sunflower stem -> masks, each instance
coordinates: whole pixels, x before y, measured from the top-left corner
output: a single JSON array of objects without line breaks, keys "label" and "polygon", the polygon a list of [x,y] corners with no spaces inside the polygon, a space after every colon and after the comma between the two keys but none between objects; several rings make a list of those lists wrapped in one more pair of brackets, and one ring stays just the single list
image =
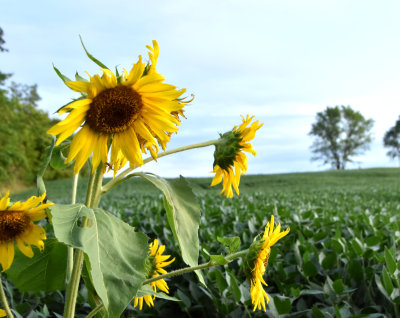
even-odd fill
[{"label": "sunflower stem", "polygon": [[[221,265],[210,259],[210,261],[209,262],[201,264],[196,266],[188,267],[180,269],[161,275],[154,277],[148,279],[143,282],[143,285],[149,284],[158,280],[167,278],[192,272],[198,270],[204,269]],[[238,258],[242,257],[246,255],[248,251],[248,249],[234,253],[230,254],[226,256],[225,255],[225,259],[228,263]]]},{"label": "sunflower stem", "polygon": [[86,318],[90,318],[93,317],[99,312],[104,309],[104,305],[102,303],[100,304],[87,315]]},{"label": "sunflower stem", "polygon": [[[177,148],[162,152],[157,155],[157,159],[165,156],[184,151],[192,149],[200,148],[218,144],[219,143],[219,139],[215,140],[212,140],[205,142],[190,145]],[[112,180],[110,181],[102,187],[102,194],[103,194],[109,191],[116,186],[127,179],[127,175],[137,168],[137,167],[133,168],[129,168],[122,172],[116,177]],[[143,161],[143,165],[156,159],[150,157],[148,158],[147,158]]]},{"label": "sunflower stem", "polygon": [[[72,272],[73,266],[73,248],[69,246],[68,249],[67,268],[66,275],[66,279],[67,285],[70,280]],[[76,203],[76,199],[77,187],[78,183],[79,173],[78,173],[73,176],[72,194],[71,199],[71,204],[75,204]]]},{"label": "sunflower stem", "polygon": [[8,303],[7,300],[3,286],[2,279],[1,280],[2,276],[0,273],[0,298],[5,310],[7,317],[12,318],[14,317],[12,313]]},{"label": "sunflower stem", "polygon": [[[68,283],[66,293],[66,300],[63,318],[73,318],[75,314],[76,301],[78,293],[79,285],[82,269],[84,258],[84,254],[82,250],[76,249],[74,258],[74,262],[70,281]],[[103,174],[103,166],[99,165],[98,169],[93,173],[91,175],[89,182],[86,200],[86,206],[92,208],[96,208],[99,203],[101,195],[100,191],[102,182]],[[84,228],[87,224],[88,219],[85,216],[82,221],[82,228]]]}]

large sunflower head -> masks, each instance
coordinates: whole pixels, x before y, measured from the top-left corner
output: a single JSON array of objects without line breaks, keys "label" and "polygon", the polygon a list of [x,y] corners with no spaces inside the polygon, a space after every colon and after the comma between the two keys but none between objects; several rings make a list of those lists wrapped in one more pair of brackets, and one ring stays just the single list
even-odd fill
[{"label": "large sunflower head", "polygon": [[262,307],[266,312],[265,301],[269,302],[269,298],[262,285],[268,286],[263,278],[268,262],[271,251],[271,247],[280,239],[287,235],[291,229],[288,228],[282,233],[280,223],[274,230],[274,216],[272,215],[270,221],[265,228],[265,231],[261,237],[256,237],[249,249],[249,250],[244,260],[244,271],[250,284],[250,292],[252,303],[254,306],[253,311]]},{"label": "large sunflower head", "polygon": [[233,197],[232,185],[238,195],[239,195],[239,185],[241,174],[246,173],[248,160],[243,151],[252,153],[255,157],[256,153],[250,142],[255,136],[256,131],[264,125],[259,123],[259,121],[255,121],[247,128],[255,116],[250,117],[247,114],[246,118],[242,116],[242,123],[239,127],[235,126],[232,130],[221,135],[219,140],[215,147],[213,168],[214,177],[211,184],[211,187],[223,182],[223,187],[221,193],[224,193],[228,197]]},{"label": "large sunflower head", "polygon": [[[92,153],[92,167],[93,171],[101,164],[108,164],[114,171],[119,169],[124,161],[129,161],[132,167],[143,165],[142,154],[148,150],[155,159],[160,145],[164,150],[172,133],[177,132],[180,122],[178,114],[183,114],[183,109],[185,102],[181,97],[185,89],[178,90],[175,86],[164,83],[165,78],[157,72],[156,67],[159,50],[157,42],[153,40],[153,47],[147,46],[149,50],[149,62],[146,66],[141,56],[129,72],[124,69],[122,73],[116,75],[108,69],[103,67],[101,76],[97,74],[93,76],[89,75],[89,81],[80,77],[75,81],[67,81],[66,85],[73,90],[81,93],[82,97],[58,110],[60,115],[69,112],[67,117],[48,130],[48,134],[59,135],[55,145],[59,144],[81,127],[72,140],[66,163],[76,159],[74,169],[77,174]],[[109,163],[107,160],[110,147],[111,153]]]},{"label": "large sunflower head", "polygon": [[[172,256],[168,255],[162,255],[165,250],[165,245],[160,245],[156,238],[150,245],[150,253],[146,263],[147,269],[147,278],[153,278],[168,272],[163,268],[165,267],[173,262],[176,258],[168,259]],[[143,306],[143,301],[150,307],[154,306],[155,295],[145,295],[141,297],[135,297],[134,302],[134,307],[137,307],[138,304],[141,311]],[[164,279],[159,279],[159,280],[152,282],[151,285],[155,293],[159,289],[165,293],[169,293],[169,287]]]},{"label": "large sunflower head", "polygon": [[16,243],[21,252],[28,257],[33,257],[32,245],[37,246],[41,251],[44,247],[43,241],[46,237],[44,229],[38,225],[32,223],[38,221],[46,217],[46,209],[54,203],[42,203],[47,194],[38,197],[33,196],[24,202],[17,202],[9,206],[10,200],[8,191],[5,196],[0,199],[0,263],[3,271],[9,269],[14,259],[14,243]]}]

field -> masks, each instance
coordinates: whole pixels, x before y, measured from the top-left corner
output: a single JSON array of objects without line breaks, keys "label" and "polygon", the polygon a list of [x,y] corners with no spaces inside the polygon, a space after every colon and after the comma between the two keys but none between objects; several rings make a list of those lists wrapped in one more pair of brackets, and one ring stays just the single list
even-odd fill
[{"label": "field", "polygon": [[[209,188],[210,178],[189,179],[202,207],[202,221],[199,233],[201,245],[201,262],[207,261],[207,254],[219,254],[224,252],[223,246],[217,241],[217,237],[234,236],[240,237],[242,249],[248,248],[255,236],[262,232],[272,213],[283,228],[290,227],[290,233],[273,247],[265,278],[270,299],[266,315],[270,317],[400,317],[400,169],[368,169],[360,170],[288,174],[243,176],[240,187],[241,195],[230,200],[218,194],[218,189]],[[194,275],[180,276],[176,279],[168,281],[171,295],[180,298],[182,302],[168,302],[159,298],[154,308],[139,311],[129,307],[125,314],[126,317],[240,317],[264,317],[265,313],[261,311],[253,312],[250,299],[248,284],[237,260],[223,267],[217,267],[204,271],[207,287],[201,286]],[[142,180],[131,179],[124,185],[116,188],[102,199],[101,207],[126,221],[152,238],[159,238],[166,247],[166,253],[177,257],[176,261],[169,266],[169,270],[185,266],[179,257],[178,249],[167,223],[160,193],[149,184]],[[20,294],[14,289],[12,301],[25,317],[33,307],[44,318],[48,312],[62,313],[62,293],[47,295]],[[58,203],[70,203],[71,180],[47,182],[48,198]],[[78,300],[80,313],[87,315],[86,294],[83,289]],[[86,180],[80,180],[77,202],[82,202],[85,195]],[[34,190],[23,194],[15,195],[13,199],[25,199]],[[48,304],[46,308],[40,308],[40,302]]]}]

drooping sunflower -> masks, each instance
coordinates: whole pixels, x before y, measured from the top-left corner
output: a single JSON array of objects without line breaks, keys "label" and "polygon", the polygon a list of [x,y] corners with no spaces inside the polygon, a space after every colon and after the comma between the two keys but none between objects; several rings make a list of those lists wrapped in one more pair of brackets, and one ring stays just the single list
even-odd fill
[{"label": "drooping sunflower", "polygon": [[[165,245],[160,245],[156,238],[150,245],[150,252],[147,264],[148,272],[147,278],[153,278],[168,272],[163,268],[172,263],[176,259],[174,258],[167,260],[172,256],[168,255],[162,255],[165,250]],[[155,295],[145,295],[141,297],[135,297],[134,302],[134,307],[138,307],[136,306],[139,305],[139,309],[142,310],[143,304],[143,300],[150,307],[154,306]],[[152,286],[154,292],[156,292],[157,288],[164,292],[168,294],[169,292],[169,287],[164,279],[160,279],[151,283],[151,288]]]},{"label": "drooping sunflower", "polygon": [[47,194],[38,197],[33,196],[24,202],[17,202],[8,207],[10,200],[8,191],[5,196],[0,199],[0,263],[3,271],[9,269],[14,259],[14,243],[16,243],[21,252],[28,257],[32,258],[34,254],[31,245],[37,246],[42,251],[44,247],[43,241],[46,237],[44,229],[38,225],[34,224],[33,221],[38,221],[46,217],[46,209],[55,203],[42,203]]},{"label": "drooping sunflower", "polygon": [[252,303],[254,306],[253,311],[263,308],[266,312],[265,299],[268,305],[269,298],[262,285],[268,286],[263,278],[268,262],[271,251],[271,247],[279,240],[288,234],[290,230],[289,228],[282,232],[280,223],[274,230],[274,217],[272,214],[270,221],[269,221],[261,238],[257,237],[250,247],[244,261],[244,270],[247,278],[250,284],[250,292]]},{"label": "drooping sunflower", "polygon": [[221,135],[215,150],[214,155],[213,173],[216,173],[210,186],[214,186],[222,182],[222,192],[228,197],[233,197],[232,185],[238,195],[239,195],[239,185],[241,175],[247,172],[248,157],[242,151],[252,153],[255,157],[256,153],[250,142],[255,136],[256,131],[264,125],[259,123],[259,121],[255,121],[247,128],[255,116],[250,117],[247,115],[245,119],[242,115],[242,123],[239,127],[235,126],[232,130]]},{"label": "drooping sunflower", "polygon": [[[149,150],[155,160],[160,146],[165,150],[166,145],[169,141],[172,133],[177,132],[180,121],[179,115],[183,117],[183,109],[185,102],[181,97],[185,89],[178,90],[175,86],[164,83],[165,78],[155,70],[159,53],[159,47],[157,42],[153,40],[153,47],[147,46],[149,50],[149,62],[146,66],[141,56],[129,72],[124,69],[121,75],[116,75],[108,69],[102,68],[103,76],[98,75],[90,76],[89,82],[81,78],[76,81],[69,81],[65,83],[69,88],[82,94],[81,98],[65,106],[58,111],[59,115],[69,112],[67,117],[48,130],[48,134],[59,135],[56,144],[58,145],[80,128],[72,140],[66,163],[70,162],[75,159],[74,170],[77,174],[92,153],[92,170],[94,171],[100,163],[109,165],[115,172],[119,169],[129,160],[131,167],[143,165],[142,154]],[[109,163],[107,160],[110,147],[111,153]]]}]

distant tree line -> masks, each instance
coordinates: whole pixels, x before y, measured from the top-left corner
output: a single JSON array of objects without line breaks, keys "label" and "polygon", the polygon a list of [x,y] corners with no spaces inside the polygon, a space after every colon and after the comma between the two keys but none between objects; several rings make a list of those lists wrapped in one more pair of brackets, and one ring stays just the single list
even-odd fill
[{"label": "distant tree line", "polygon": [[[328,107],[323,111],[317,113],[315,122],[313,124],[309,134],[315,137],[311,150],[313,154],[312,160],[322,161],[325,164],[330,164],[334,169],[341,170],[345,169],[347,163],[352,162],[352,157],[359,155],[368,150],[372,139],[371,132],[374,122],[372,119],[365,119],[361,113],[353,110],[350,106],[342,106]],[[400,116],[395,125],[386,132],[383,139],[384,146],[391,149],[386,154],[392,159],[398,158],[400,165]]]},{"label": "distant tree line", "polygon": [[[26,85],[13,82],[6,87],[6,81],[13,75],[8,73],[4,73],[0,71],[0,114],[1,118],[0,123],[0,184],[1,188],[11,187],[18,181],[22,181],[26,186],[34,185],[38,169],[51,142],[51,136],[46,134],[47,129],[57,122],[49,118],[48,114],[37,108],[37,103],[40,99],[37,90],[37,85]],[[58,171],[49,168],[45,176],[47,180],[63,177],[68,177],[72,175],[72,169]],[[4,46],[3,30],[0,27],[0,52],[4,52],[8,51]]]}]

